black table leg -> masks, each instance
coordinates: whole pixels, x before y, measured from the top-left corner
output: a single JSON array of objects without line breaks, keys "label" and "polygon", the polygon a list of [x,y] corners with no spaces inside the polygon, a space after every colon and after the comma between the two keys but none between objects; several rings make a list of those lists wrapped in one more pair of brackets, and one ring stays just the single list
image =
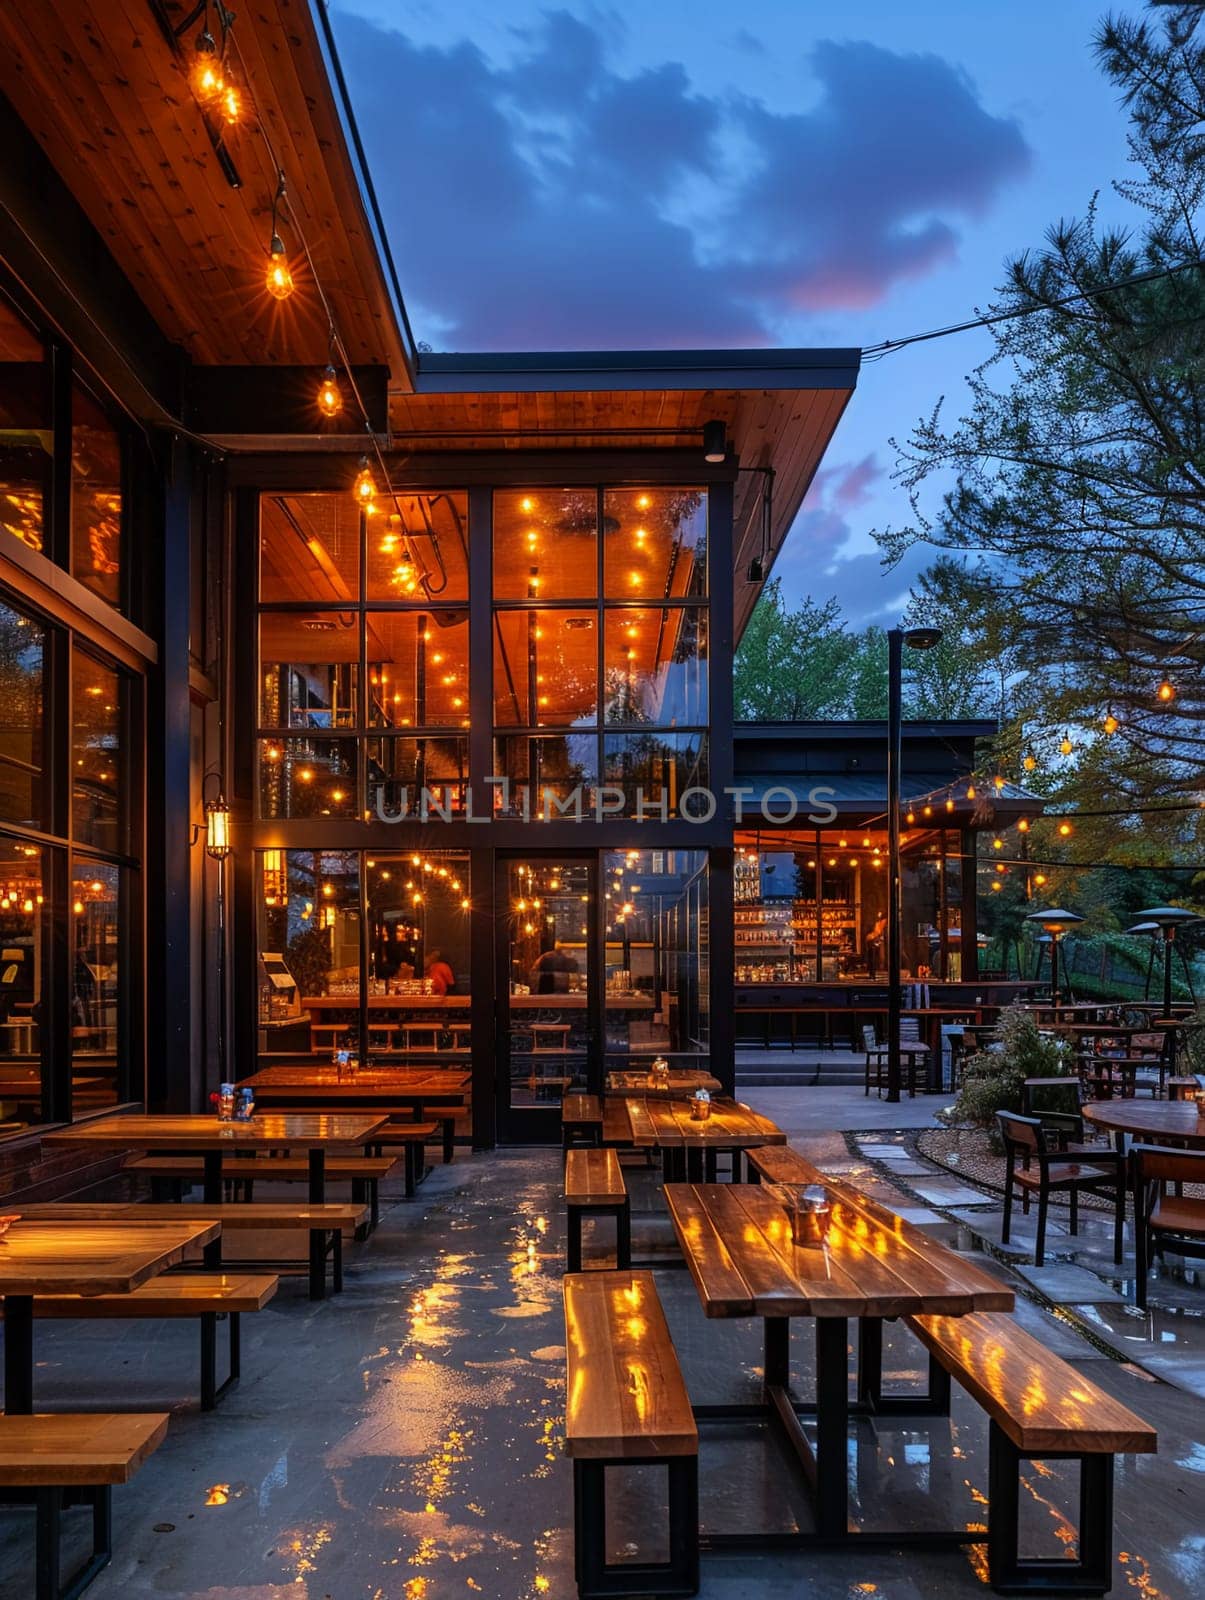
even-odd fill
[{"label": "black table leg", "polygon": [[33,1297],[11,1294],[4,1297],[5,1362],[5,1411],[10,1414],[31,1414],[33,1409]]},{"label": "black table leg", "polygon": [[848,1324],[845,1318],[817,1317],[815,1324],[816,1371],[816,1510],[818,1530],[822,1537],[844,1537],[848,1531],[848,1494],[847,1471],[848,1433]]},{"label": "black table leg", "polygon": [[[312,1229],[309,1236],[309,1288],[311,1300],[324,1298],[326,1278],[326,1253],[324,1237],[321,1231]],[[309,1199],[311,1204],[323,1204],[325,1200],[325,1149],[319,1145],[308,1150],[309,1182]]]},{"label": "black table leg", "polygon": [[203,1192],[204,1201],[207,1205],[220,1204],[222,1200],[222,1166],[224,1153],[221,1149],[204,1151]]}]

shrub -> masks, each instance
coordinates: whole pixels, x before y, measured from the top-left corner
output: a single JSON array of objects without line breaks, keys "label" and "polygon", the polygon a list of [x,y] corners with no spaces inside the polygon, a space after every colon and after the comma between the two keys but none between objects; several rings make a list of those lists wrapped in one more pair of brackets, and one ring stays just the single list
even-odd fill
[{"label": "shrub", "polygon": [[1031,1013],[1018,1003],[1002,1011],[997,1028],[998,1042],[988,1049],[978,1051],[968,1059],[960,1091],[950,1111],[950,1120],[991,1130],[995,1140],[996,1112],[1003,1110],[1020,1112],[1023,1080],[1030,1077],[1071,1076],[1067,1047],[1062,1040],[1042,1035]]}]

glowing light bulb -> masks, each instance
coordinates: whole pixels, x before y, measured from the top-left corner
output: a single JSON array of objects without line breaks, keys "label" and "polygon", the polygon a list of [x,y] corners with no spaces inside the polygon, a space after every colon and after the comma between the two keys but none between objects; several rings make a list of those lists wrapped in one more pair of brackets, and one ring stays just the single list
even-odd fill
[{"label": "glowing light bulb", "polygon": [[1033,881],[1036,886],[1043,886],[1047,881],[1046,875],[1042,873],[1035,873]]},{"label": "glowing light bulb", "polygon": [[1175,698],[1176,691],[1174,686],[1169,679],[1164,678],[1159,684],[1156,692],[1158,700],[1164,703],[1168,703]]},{"label": "glowing light bulb", "polygon": [[909,825],[912,825],[915,821],[915,813],[911,810],[906,813],[906,820]]},{"label": "glowing light bulb", "polygon": [[303,767],[298,771],[297,776],[299,781],[305,783],[309,783],[313,781],[314,773],[312,769],[307,767]]},{"label": "glowing light bulb", "polygon": [[1023,818],[1018,821],[1017,826],[1019,832],[1026,833],[1029,831],[1030,825],[1028,819]]},{"label": "glowing light bulb", "polygon": [[976,791],[973,783],[969,783],[966,792],[966,798],[969,800],[973,800],[976,796]]},{"label": "glowing light bulb", "polygon": [[358,472],[353,485],[353,492],[358,502],[365,506],[375,498],[376,492],[376,485],[369,464],[367,456],[361,458]]},{"label": "glowing light bulb", "polygon": [[1001,838],[997,837],[993,839],[992,844],[993,849],[998,850],[1002,850],[1004,846],[1004,842]]},{"label": "glowing light bulb", "polygon": [[648,509],[651,503],[650,497],[646,494],[639,494],[636,500],[637,509],[644,510]]},{"label": "glowing light bulb", "polygon": [[1072,825],[1064,820],[1059,826],[1058,831],[1060,836],[1067,837],[1072,833]]},{"label": "glowing light bulb", "polygon": [[1026,753],[1023,759],[1023,766],[1026,771],[1031,771],[1035,770],[1037,763],[1036,759],[1032,753]]},{"label": "glowing light bulb", "polygon": [[270,244],[268,265],[266,277],[266,288],[273,297],[283,301],[293,293],[294,281],[288,264],[286,251],[283,242],[278,234],[273,234]]},{"label": "glowing light bulb", "polygon": [[1117,718],[1109,712],[1104,719],[1103,724],[1104,731],[1106,735],[1111,735],[1115,733],[1120,725]]},{"label": "glowing light bulb", "polygon": [[194,57],[189,75],[190,84],[197,100],[203,104],[209,104],[220,95],[224,86],[224,77],[214,38],[208,29],[204,29],[196,40]]},{"label": "glowing light bulb", "polygon": [[1073,750],[1073,744],[1068,734],[1064,733],[1059,745],[1060,753],[1066,756],[1071,754]]},{"label": "glowing light bulb", "polygon": [[242,108],[240,95],[237,87],[231,84],[226,84],[221,94],[221,110],[224,120],[230,125],[235,125],[240,119]]},{"label": "glowing light bulb", "polygon": [[531,513],[534,508],[534,502],[531,497],[524,497],[520,503],[520,509],[525,513]]},{"label": "glowing light bulb", "polygon": [[1006,780],[1001,774],[995,774],[992,779],[993,785],[998,792],[1005,787]]},{"label": "glowing light bulb", "polygon": [[325,417],[334,418],[342,411],[343,401],[334,366],[328,364],[324,372],[317,396],[318,409]]}]

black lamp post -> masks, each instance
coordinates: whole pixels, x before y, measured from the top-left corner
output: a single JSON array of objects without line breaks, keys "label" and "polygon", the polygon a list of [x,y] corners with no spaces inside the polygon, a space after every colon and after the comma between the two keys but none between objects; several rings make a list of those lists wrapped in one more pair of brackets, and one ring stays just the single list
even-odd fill
[{"label": "black lamp post", "polygon": [[1197,914],[1184,908],[1169,906],[1160,906],[1143,910],[1138,914],[1141,921],[1153,924],[1162,931],[1164,946],[1163,1000],[1163,1016],[1170,1016],[1172,1003],[1172,966],[1175,931],[1178,926],[1198,920]]},{"label": "black lamp post", "polygon": [[1042,929],[1050,937],[1052,1003],[1056,1008],[1060,1002],[1059,971],[1059,944],[1061,937],[1073,927],[1085,920],[1079,915],[1060,908],[1050,908],[1029,914],[1026,919]]},{"label": "black lamp post", "polygon": [[902,1006],[901,955],[902,901],[902,878],[900,858],[900,805],[902,742],[902,671],[904,646],[920,651],[935,647],[941,640],[941,630],[933,627],[888,630],[889,676],[887,798],[888,828],[888,936],[887,1101],[899,1102],[901,1087],[900,1028]]}]

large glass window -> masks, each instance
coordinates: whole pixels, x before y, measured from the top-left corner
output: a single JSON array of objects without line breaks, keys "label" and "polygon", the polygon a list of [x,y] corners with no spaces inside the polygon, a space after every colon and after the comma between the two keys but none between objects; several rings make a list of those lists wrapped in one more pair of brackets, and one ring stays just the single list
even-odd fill
[{"label": "large glass window", "polygon": [[1,296],[0,299],[0,528],[34,550],[43,550],[45,535],[45,517],[53,456],[49,367],[45,345]]},{"label": "large glass window", "polygon": [[0,837],[0,1108],[4,1120],[26,1124],[40,1121],[42,1089],[42,1029],[45,976],[46,925],[49,914],[44,888],[44,852],[39,846]]},{"label": "large glass window", "polygon": [[77,1111],[115,1103],[118,1097],[117,1079],[121,1020],[120,993],[123,872],[113,865],[76,858],[72,886],[72,919],[74,930],[71,1027],[73,1107]]},{"label": "large glass window", "polygon": [[45,629],[32,618],[0,600],[0,820],[39,829],[43,827],[43,730]]},{"label": "large glass window", "polygon": [[[678,798],[690,787],[708,785],[708,672],[707,503],[705,490],[689,488],[499,491],[494,498],[494,585],[493,700],[499,773],[511,782],[497,802],[516,814],[538,816],[577,788],[602,783],[622,789],[628,815],[678,815]],[[602,727],[640,729],[624,736],[600,733]],[[524,736],[503,736],[510,729],[527,730]],[[596,801],[589,791],[582,802],[589,809]]]},{"label": "large glass window", "polygon": [[122,773],[123,685],[120,673],[77,646],[72,652],[72,831],[77,842],[119,854],[125,847]]},{"label": "large glass window", "polygon": [[605,1002],[607,1071],[646,1065],[655,1055],[686,1056],[705,1054],[709,1047],[708,960],[708,864],[706,851],[628,849],[604,853],[602,874],[606,959]]},{"label": "large glass window", "polygon": [[[268,819],[359,815],[378,806],[396,812],[404,788],[442,785],[440,804],[463,810],[468,741],[455,733],[469,725],[467,574],[467,498],[463,493],[399,494],[393,507],[381,498],[362,505],[347,493],[264,497],[261,503],[259,712],[260,815]],[[297,730],[287,738],[275,730]]]},{"label": "large glass window", "polygon": [[71,448],[72,472],[71,511],[71,571],[79,581],[114,607],[121,602],[123,504],[122,435],[105,411],[77,383],[73,389]]}]

